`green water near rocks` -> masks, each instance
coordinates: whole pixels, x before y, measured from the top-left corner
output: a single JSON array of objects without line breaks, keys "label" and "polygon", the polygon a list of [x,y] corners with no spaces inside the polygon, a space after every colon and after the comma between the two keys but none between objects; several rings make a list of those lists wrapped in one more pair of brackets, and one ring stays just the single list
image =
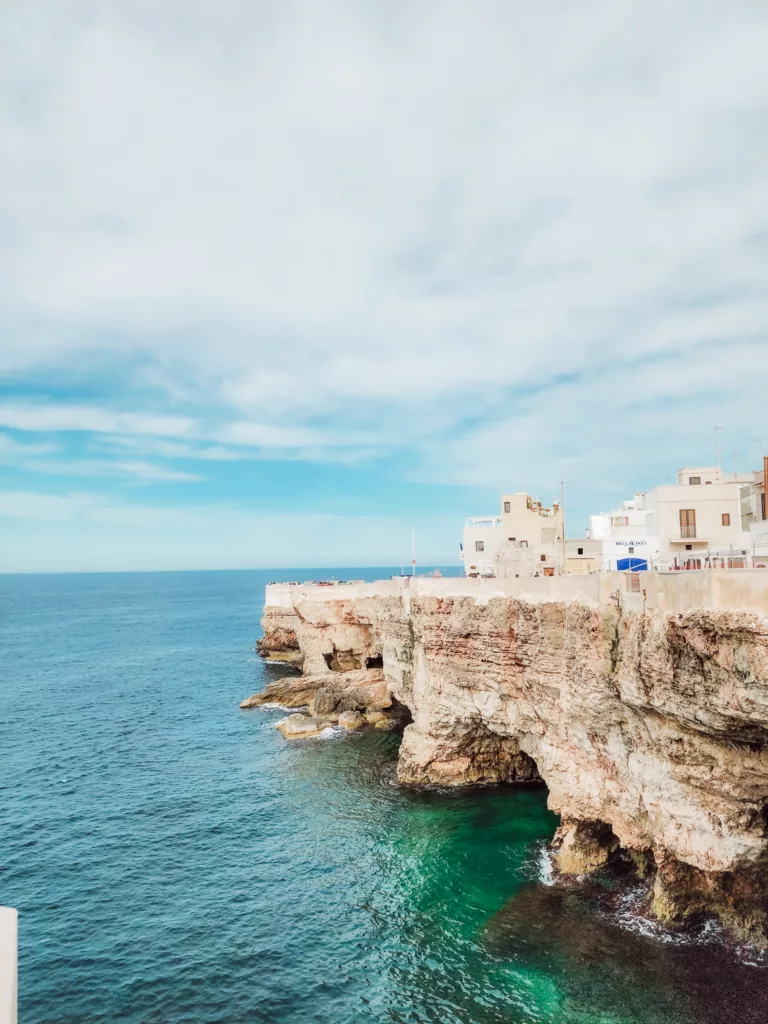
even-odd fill
[{"label": "green water near rocks", "polygon": [[20,910],[20,1020],[27,1024],[234,1022],[369,1024],[759,1024],[768,1020],[768,971],[714,941],[669,942],[632,915],[632,891],[603,899],[600,888],[542,885],[542,850],[557,826],[543,787],[417,793],[392,785],[398,738],[379,733],[289,744],[273,729],[280,712],[237,709],[240,699],[262,688],[272,672],[254,653],[265,583],[279,574],[255,572],[0,578],[0,638],[4,669],[0,700],[0,901]]}]

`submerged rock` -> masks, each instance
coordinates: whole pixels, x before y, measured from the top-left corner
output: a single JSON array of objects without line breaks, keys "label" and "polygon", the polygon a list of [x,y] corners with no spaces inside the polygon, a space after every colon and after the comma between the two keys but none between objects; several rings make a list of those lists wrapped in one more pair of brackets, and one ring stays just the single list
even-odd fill
[{"label": "submerged rock", "polygon": [[[582,1020],[613,1019],[619,1006],[622,1019],[654,1020],[662,1024],[763,1024],[768,1018],[768,966],[743,961],[723,941],[707,940],[705,931],[693,929],[684,935],[665,934],[640,913],[648,908],[648,886],[627,880],[609,885],[598,883],[593,876],[583,883],[546,885],[532,883],[523,887],[486,923],[483,940],[496,957],[510,958],[518,965],[528,965],[552,978],[563,996],[563,1018]],[[635,914],[627,913],[627,905],[638,905]]]}]

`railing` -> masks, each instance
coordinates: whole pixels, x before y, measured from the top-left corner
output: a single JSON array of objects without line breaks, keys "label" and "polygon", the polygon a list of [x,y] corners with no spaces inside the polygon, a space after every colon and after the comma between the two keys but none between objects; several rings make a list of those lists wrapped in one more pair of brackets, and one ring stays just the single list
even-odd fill
[{"label": "railing", "polygon": [[680,529],[681,531],[681,539],[696,539],[696,525],[681,525]]},{"label": "railing", "polygon": [[496,527],[501,525],[502,523],[501,517],[481,517],[477,518],[468,518],[466,521],[466,527]]}]

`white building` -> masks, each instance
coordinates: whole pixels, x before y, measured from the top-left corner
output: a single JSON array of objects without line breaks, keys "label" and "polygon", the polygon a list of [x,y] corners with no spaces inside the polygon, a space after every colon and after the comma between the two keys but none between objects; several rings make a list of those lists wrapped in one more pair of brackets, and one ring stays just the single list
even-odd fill
[{"label": "white building", "polygon": [[501,516],[489,516],[487,517],[471,517],[467,519],[464,528],[461,555],[464,562],[465,575],[486,575],[491,576],[496,574],[496,559],[501,549],[503,534]]},{"label": "white building", "polygon": [[501,515],[467,519],[464,529],[462,552],[465,574],[472,576],[528,576],[537,574],[553,574],[560,563],[562,555],[563,517],[557,501],[549,508],[524,492],[501,495]]},{"label": "white building", "polygon": [[748,564],[750,540],[741,525],[741,487],[755,480],[754,472],[726,474],[717,467],[687,467],[678,471],[676,484],[658,486],[642,495],[642,507],[648,514],[647,522],[649,534],[659,538],[659,567],[675,568],[736,567]]},{"label": "white building", "polygon": [[768,478],[768,455],[763,458],[763,471],[754,474],[754,481],[741,487],[741,499],[742,529],[749,534],[749,546],[754,564],[768,567],[768,522],[766,506],[766,482]]},{"label": "white building", "polygon": [[633,500],[623,502],[622,506],[611,512],[591,516],[588,536],[592,541],[602,541],[601,564],[602,571],[633,569],[653,569],[658,562],[660,550],[660,538],[653,532],[652,514],[643,506],[643,495],[637,494]]}]

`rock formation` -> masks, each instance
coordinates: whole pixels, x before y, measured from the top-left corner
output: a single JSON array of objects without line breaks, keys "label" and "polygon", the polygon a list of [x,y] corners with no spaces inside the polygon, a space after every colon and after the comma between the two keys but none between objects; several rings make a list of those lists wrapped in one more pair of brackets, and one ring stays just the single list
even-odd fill
[{"label": "rock formation", "polygon": [[[290,681],[297,695],[312,680],[316,708],[327,714],[377,709],[377,703],[342,706],[342,692],[353,694],[363,684],[383,709],[385,692],[408,709],[414,721],[405,729],[397,773],[402,783],[452,785],[543,780],[549,788],[549,804],[563,819],[555,841],[562,872],[594,871],[619,854],[655,876],[653,910],[665,920],[680,922],[700,913],[714,913],[738,935],[768,945],[768,580],[749,581],[747,596],[716,580],[704,586],[702,573],[688,579],[647,575],[636,597],[624,593],[624,576],[577,580],[396,582],[344,588],[269,588],[262,648],[271,657],[302,664],[311,677]],[[354,673],[365,673],[370,682],[353,681]]]},{"label": "rock formation", "polygon": [[324,673],[299,677],[291,676],[268,683],[264,691],[242,701],[239,707],[246,709],[269,705],[307,710],[307,714],[292,714],[275,726],[288,738],[304,738],[318,734],[331,725],[338,724],[347,730],[358,730],[368,725],[378,728],[396,728],[405,722],[404,708],[392,696],[381,669],[355,669],[343,672],[327,669]]}]

